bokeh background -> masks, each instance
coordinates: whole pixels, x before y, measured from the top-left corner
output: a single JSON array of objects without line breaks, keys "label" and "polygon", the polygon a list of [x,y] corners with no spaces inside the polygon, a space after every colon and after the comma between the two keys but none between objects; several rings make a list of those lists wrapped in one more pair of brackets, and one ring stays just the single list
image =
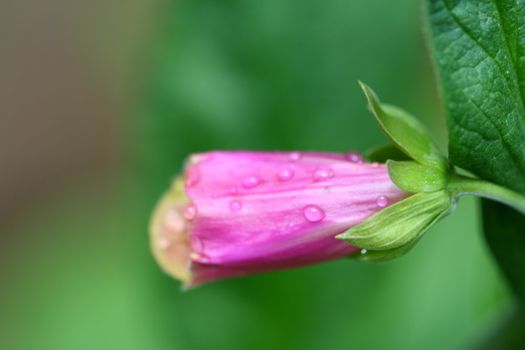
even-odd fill
[{"label": "bokeh background", "polygon": [[386,141],[367,110],[356,80],[366,80],[385,101],[397,104],[421,117],[445,149],[446,139],[432,69],[423,38],[420,4],[417,0],[322,1],[306,0],[109,0],[105,1],[53,0],[3,0],[0,5],[0,349],[290,349],[465,349],[486,335],[510,306],[510,297],[480,235],[476,201],[464,198],[453,215],[435,226],[409,255],[388,264],[366,264],[343,260],[310,267],[218,282],[182,294],[179,284],[161,272],[149,254],[147,225],[153,205],[189,153],[214,149],[362,151]]}]

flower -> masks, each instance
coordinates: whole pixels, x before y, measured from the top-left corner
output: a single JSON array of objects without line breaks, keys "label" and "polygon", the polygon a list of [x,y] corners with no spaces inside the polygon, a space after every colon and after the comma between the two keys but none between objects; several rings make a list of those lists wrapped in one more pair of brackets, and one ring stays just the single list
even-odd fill
[{"label": "flower", "polygon": [[322,262],[350,255],[360,249],[334,237],[388,206],[408,196],[407,192],[396,187],[389,177],[387,167],[382,164],[365,162],[357,153],[342,154],[310,152],[234,152],[219,151],[194,155],[190,158],[184,176],[176,179],[171,188],[160,201],[153,215],[151,225],[151,240],[154,256],[165,271],[183,282],[188,287],[219,279]]}]

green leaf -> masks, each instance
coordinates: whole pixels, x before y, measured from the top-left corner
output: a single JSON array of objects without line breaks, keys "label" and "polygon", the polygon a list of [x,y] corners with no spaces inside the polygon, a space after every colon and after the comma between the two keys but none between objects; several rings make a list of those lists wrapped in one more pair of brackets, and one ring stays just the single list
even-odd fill
[{"label": "green leaf", "polygon": [[399,150],[395,145],[390,144],[388,145],[378,146],[371,149],[365,152],[365,158],[370,161],[373,162],[385,163],[389,160],[400,160],[398,161],[407,160],[411,160],[406,154]]},{"label": "green leaf", "polygon": [[422,165],[413,161],[393,161],[391,160],[387,162],[390,178],[399,188],[409,192],[431,192],[444,189],[447,185],[448,174],[446,171],[432,167]]},{"label": "green leaf", "polygon": [[408,243],[419,238],[427,229],[449,211],[452,205],[451,197],[446,190],[427,193],[417,193],[386,208],[373,215],[362,223],[335,237],[344,240],[352,245],[369,250],[390,250],[403,246]]},{"label": "green leaf", "polygon": [[487,200],[482,200],[483,226],[486,240],[501,270],[518,300],[517,308],[509,318],[485,340],[483,346],[479,349],[525,349],[525,246],[525,217],[515,210],[500,203]]},{"label": "green leaf", "polygon": [[383,130],[387,135],[397,146],[401,151],[413,159],[425,165],[436,167],[444,170],[447,166],[446,159],[442,156],[434,145],[423,125],[415,118],[406,112],[396,107],[382,104],[372,90],[366,84],[359,82],[367,98],[370,108]]},{"label": "green leaf", "polygon": [[496,202],[485,200],[483,202],[483,226],[486,239],[492,252],[515,294],[519,297],[523,303],[525,300],[525,217],[515,210]]},{"label": "green leaf", "polygon": [[525,9],[525,0],[426,0],[433,52],[442,84],[441,92],[445,102],[449,133],[449,155],[451,163],[466,169],[487,180],[501,184],[525,194]]},{"label": "green leaf", "polygon": [[482,350],[502,350],[525,349],[525,305],[519,305],[510,311],[494,331],[489,333],[475,349]]}]

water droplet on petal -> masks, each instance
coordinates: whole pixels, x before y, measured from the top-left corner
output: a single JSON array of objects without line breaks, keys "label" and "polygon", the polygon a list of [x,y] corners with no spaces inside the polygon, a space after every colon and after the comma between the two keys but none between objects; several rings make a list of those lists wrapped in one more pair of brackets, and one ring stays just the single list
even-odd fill
[{"label": "water droplet on petal", "polygon": [[237,194],[238,192],[238,188],[234,186],[232,186],[231,188],[230,186],[229,193],[232,194]]},{"label": "water droplet on petal", "polygon": [[209,256],[208,258],[207,256],[200,254],[196,253],[192,252],[194,253],[190,253],[190,257],[193,262],[195,262],[205,264],[210,262]]},{"label": "water droplet on petal", "polygon": [[187,206],[184,211],[184,216],[186,219],[191,221],[192,220],[196,217],[197,213],[197,208],[194,204],[190,204],[192,205]]},{"label": "water droplet on petal", "polygon": [[300,152],[292,152],[289,154],[289,158],[293,161],[296,161],[300,159],[301,159],[302,156]]},{"label": "water droplet on petal", "polygon": [[325,215],[324,211],[319,207],[315,205],[308,205],[304,208],[303,212],[305,219],[310,222],[315,223],[313,222],[318,222],[324,219]]},{"label": "water droplet on petal", "polygon": [[190,253],[190,257],[192,261],[193,260],[194,261],[199,259],[200,257],[201,256],[197,253],[194,252]]},{"label": "water droplet on petal", "polygon": [[259,185],[261,181],[259,177],[255,176],[249,176],[245,178],[244,178],[242,182],[243,187],[248,188],[253,188]]},{"label": "water droplet on petal", "polygon": [[331,179],[334,175],[334,174],[333,170],[327,167],[324,167],[316,169],[313,175],[314,181],[325,181]]},{"label": "water droplet on petal", "polygon": [[363,158],[362,155],[356,152],[348,152],[346,155],[346,159],[351,162],[354,163],[361,163],[363,162]]},{"label": "water droplet on petal", "polygon": [[242,202],[238,201],[239,200],[234,200],[229,203],[229,207],[231,211],[236,212],[240,211],[242,208]]},{"label": "water droplet on petal", "polygon": [[280,170],[279,171],[277,175],[280,181],[288,181],[292,179],[294,175],[294,173],[293,169],[288,168],[284,168]]},{"label": "water droplet on petal", "polygon": [[381,208],[386,208],[384,207],[388,206],[389,202],[388,198],[385,196],[379,196],[376,200],[376,202],[377,206]]}]

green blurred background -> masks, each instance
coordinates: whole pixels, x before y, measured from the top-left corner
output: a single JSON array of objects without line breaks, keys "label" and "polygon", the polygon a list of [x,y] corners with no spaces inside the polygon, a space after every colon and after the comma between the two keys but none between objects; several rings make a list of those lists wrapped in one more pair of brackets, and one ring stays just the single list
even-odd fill
[{"label": "green blurred background", "polygon": [[510,297],[479,233],[477,204],[471,199],[462,200],[453,216],[435,226],[409,255],[387,264],[364,264],[346,260],[215,283],[182,294],[179,284],[161,272],[149,254],[147,225],[153,205],[189,153],[214,149],[362,151],[386,141],[371,118],[356,82],[359,78],[372,86],[383,99],[415,113],[427,123],[442,146],[447,143],[434,80],[421,29],[420,4],[417,0],[322,1],[304,0],[150,0],[66,1],[8,0],[0,3],[0,322],[0,349],[404,349],[465,349],[484,337],[510,307]]}]

